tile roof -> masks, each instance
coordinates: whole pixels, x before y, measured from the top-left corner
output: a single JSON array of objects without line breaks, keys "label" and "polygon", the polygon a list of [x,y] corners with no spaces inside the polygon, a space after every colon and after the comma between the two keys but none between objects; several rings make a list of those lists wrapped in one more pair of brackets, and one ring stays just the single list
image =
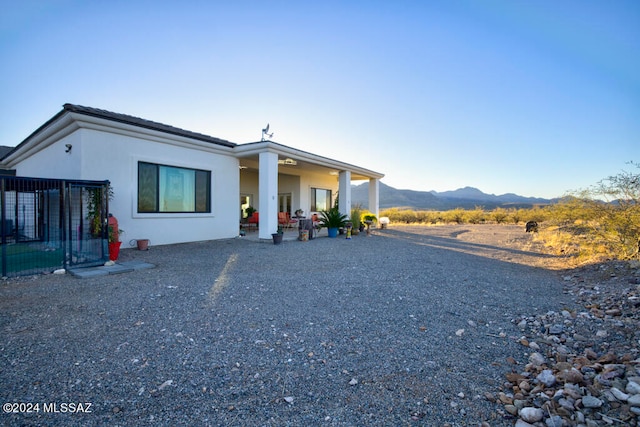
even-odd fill
[{"label": "tile roof", "polygon": [[15,147],[4,146],[0,146],[0,159],[2,158],[13,150]]},{"label": "tile roof", "polygon": [[217,138],[203,134],[186,130],[168,125],[124,114],[112,112],[100,109],[67,103],[63,107],[65,111],[101,118],[113,121],[132,125],[171,134],[229,147],[233,147],[238,145],[229,141]]}]

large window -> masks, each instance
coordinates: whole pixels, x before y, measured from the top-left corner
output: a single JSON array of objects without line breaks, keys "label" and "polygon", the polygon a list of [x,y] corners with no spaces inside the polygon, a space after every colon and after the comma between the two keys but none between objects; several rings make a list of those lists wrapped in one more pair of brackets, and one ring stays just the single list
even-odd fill
[{"label": "large window", "polygon": [[311,188],[311,211],[317,211],[329,210],[331,207],[331,190],[315,188]]},{"label": "large window", "polygon": [[161,165],[143,162],[138,162],[138,213],[157,213],[161,212],[170,213],[211,213],[210,191],[211,171],[191,169]]}]

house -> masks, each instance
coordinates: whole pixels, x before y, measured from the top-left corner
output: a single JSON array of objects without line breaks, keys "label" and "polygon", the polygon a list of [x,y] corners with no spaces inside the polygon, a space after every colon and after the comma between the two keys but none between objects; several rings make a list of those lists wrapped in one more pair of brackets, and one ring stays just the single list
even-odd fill
[{"label": "house", "polygon": [[115,194],[108,208],[126,234],[123,240],[148,239],[155,245],[237,237],[245,207],[252,206],[259,211],[259,237],[268,240],[277,229],[278,212],[285,211],[291,213],[301,208],[307,215],[331,207],[338,196],[340,211],[348,214],[351,204],[351,181],[369,180],[369,210],[378,215],[378,187],[383,174],[266,140],[252,143],[240,144],[128,115],[66,103],[62,110],[41,126],[0,160],[2,167],[15,172],[16,176],[97,181],[108,180]]}]

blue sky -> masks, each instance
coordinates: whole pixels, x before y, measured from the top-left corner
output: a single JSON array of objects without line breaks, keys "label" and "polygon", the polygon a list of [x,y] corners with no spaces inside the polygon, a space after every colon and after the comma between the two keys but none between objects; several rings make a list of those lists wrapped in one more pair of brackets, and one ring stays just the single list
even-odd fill
[{"label": "blue sky", "polygon": [[35,1],[12,2],[0,0],[0,94],[0,145],[16,145],[69,102],[137,116],[241,143],[260,140],[262,128],[269,122],[273,141],[385,173],[383,182],[396,188],[444,191],[471,185],[494,195],[512,192],[527,196],[554,197],[591,185],[622,170],[634,170],[627,162],[640,160],[640,2],[636,1],[324,1]]}]

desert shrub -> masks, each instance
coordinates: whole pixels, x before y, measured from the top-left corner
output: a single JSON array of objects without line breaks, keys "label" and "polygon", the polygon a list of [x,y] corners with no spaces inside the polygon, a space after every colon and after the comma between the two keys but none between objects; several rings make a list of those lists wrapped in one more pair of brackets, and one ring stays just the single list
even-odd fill
[{"label": "desert shrub", "polygon": [[496,223],[501,224],[506,222],[508,218],[508,213],[506,209],[499,207],[498,207],[489,213],[489,217]]},{"label": "desert shrub", "polygon": [[481,207],[475,207],[475,209],[467,211],[465,217],[466,217],[466,221],[472,224],[480,224],[486,222],[486,215],[484,209]]},{"label": "desert shrub", "polygon": [[466,214],[465,210],[461,208],[457,208],[452,210],[442,212],[442,216],[443,222],[447,223],[451,223],[462,224],[465,222]]},{"label": "desert shrub", "polygon": [[[605,258],[631,259],[639,257],[640,235],[640,174],[624,171],[617,175],[606,178],[589,188],[577,191],[549,209],[548,216],[552,224],[573,236],[574,240],[580,247],[579,254],[584,257]],[[630,163],[638,168],[640,164]]]},{"label": "desert shrub", "polygon": [[380,216],[389,218],[390,222],[395,223],[413,223],[417,222],[416,212],[412,210],[407,209],[393,208],[389,208],[391,209],[386,209],[380,212]]},{"label": "desert shrub", "polygon": [[523,209],[519,209],[511,208],[508,213],[508,217],[512,223],[516,225],[520,223],[523,219]]}]

